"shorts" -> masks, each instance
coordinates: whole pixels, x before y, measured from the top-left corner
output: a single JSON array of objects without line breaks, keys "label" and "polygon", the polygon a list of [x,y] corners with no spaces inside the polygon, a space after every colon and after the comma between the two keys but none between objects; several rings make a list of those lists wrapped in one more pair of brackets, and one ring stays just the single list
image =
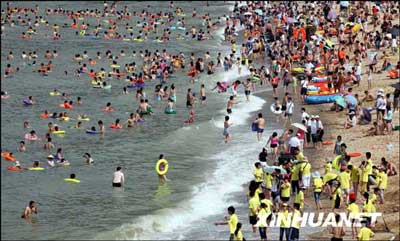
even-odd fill
[{"label": "shorts", "polygon": [[307,88],[302,87],[300,93],[302,95],[306,95],[307,91]]},{"label": "shorts", "polygon": [[291,188],[293,193],[297,193],[297,192],[299,189],[299,181],[297,180],[291,180]]},{"label": "shorts", "polygon": [[245,94],[246,96],[250,95],[250,90],[245,90]]},{"label": "shorts", "polygon": [[310,176],[302,176],[302,182],[304,187],[308,188],[310,185],[310,178],[311,180]]},{"label": "shorts", "polygon": [[272,84],[272,87],[275,89],[279,86],[275,84]]},{"label": "shorts", "polygon": [[281,110],[284,111],[286,110],[286,105],[282,105]]},{"label": "shorts", "polygon": [[257,222],[257,216],[249,216],[249,221],[251,225],[255,225]]},{"label": "shorts", "polygon": [[261,239],[265,239],[266,241],[267,237],[266,232],[266,227],[259,227],[259,231],[260,237]]},{"label": "shorts", "polygon": [[112,183],[112,186],[115,187],[122,187],[122,184],[120,183]]},{"label": "shorts", "polygon": [[192,105],[190,101],[187,101],[186,104],[187,107],[192,107]]},{"label": "shorts", "polygon": [[384,121],[388,124],[392,123],[392,120],[386,120]]},{"label": "shorts", "polygon": [[281,200],[284,202],[288,202],[290,199],[290,197],[281,197]]},{"label": "shorts", "polygon": [[223,137],[224,135],[225,137],[230,135],[227,129],[224,129],[223,133]]},{"label": "shorts", "polygon": [[318,139],[318,138],[317,134],[311,134],[311,138],[313,143],[317,143]]},{"label": "shorts", "polygon": [[335,201],[334,206],[335,209],[339,209],[340,207],[341,200],[340,197],[336,197]]},{"label": "shorts", "polygon": [[206,96],[202,96],[201,99],[203,101],[207,100],[206,99]]},{"label": "shorts", "polygon": [[321,192],[314,192],[314,197],[315,201],[320,201],[320,198]]},{"label": "shorts", "polygon": [[227,113],[230,114],[232,113],[232,110],[231,109],[227,109]]},{"label": "shorts", "polygon": [[343,241],[343,238],[339,238],[333,237],[332,236],[331,241]]},{"label": "shorts", "polygon": [[291,117],[292,115],[292,113],[289,113],[285,112],[284,116],[287,117]]},{"label": "shorts", "polygon": [[383,116],[385,113],[385,109],[377,109],[378,113],[379,111]]},{"label": "shorts", "polygon": [[379,189],[379,195],[381,199],[381,201],[384,201],[384,189]]},{"label": "shorts", "polygon": [[331,180],[326,183],[331,187],[333,186],[333,182],[336,180],[334,179]]},{"label": "shorts", "polygon": [[257,128],[257,133],[263,133],[264,129],[260,128]]},{"label": "shorts", "polygon": [[279,198],[279,193],[277,192],[271,192],[272,200],[275,200],[278,196]]},{"label": "shorts", "polygon": [[275,148],[278,147],[278,144],[271,144],[270,146],[271,148]]}]

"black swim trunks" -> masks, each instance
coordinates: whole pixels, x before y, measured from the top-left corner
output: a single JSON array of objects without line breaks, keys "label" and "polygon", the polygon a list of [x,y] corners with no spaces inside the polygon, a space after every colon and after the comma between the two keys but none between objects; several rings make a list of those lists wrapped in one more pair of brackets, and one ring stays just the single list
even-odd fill
[{"label": "black swim trunks", "polygon": [[227,113],[230,114],[232,113],[232,110],[231,109],[227,109]]}]

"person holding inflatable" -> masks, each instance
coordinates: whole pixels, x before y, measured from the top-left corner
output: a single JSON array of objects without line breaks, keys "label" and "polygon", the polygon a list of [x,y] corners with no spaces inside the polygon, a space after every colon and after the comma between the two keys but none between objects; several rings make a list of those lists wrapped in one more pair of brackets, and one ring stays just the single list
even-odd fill
[{"label": "person holding inflatable", "polygon": [[165,159],[163,154],[160,154],[159,159],[156,164],[156,168],[155,168],[157,173],[159,177],[160,184],[164,184],[168,179],[167,180],[166,173],[168,172],[169,164],[168,166],[168,161]]}]

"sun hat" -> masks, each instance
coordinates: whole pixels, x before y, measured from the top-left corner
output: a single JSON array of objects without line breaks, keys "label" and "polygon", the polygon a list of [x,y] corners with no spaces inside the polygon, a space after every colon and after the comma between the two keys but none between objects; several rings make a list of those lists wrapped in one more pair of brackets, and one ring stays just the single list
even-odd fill
[{"label": "sun hat", "polygon": [[52,159],[54,158],[54,156],[50,154],[47,158]]}]

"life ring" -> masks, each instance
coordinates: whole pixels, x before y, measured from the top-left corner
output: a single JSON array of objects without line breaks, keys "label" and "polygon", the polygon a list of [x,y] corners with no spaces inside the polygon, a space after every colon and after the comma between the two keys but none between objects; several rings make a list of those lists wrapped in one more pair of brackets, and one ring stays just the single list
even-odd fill
[{"label": "life ring", "polygon": [[10,96],[11,95],[1,95],[1,99],[8,99]]},{"label": "life ring", "polygon": [[101,88],[103,89],[111,89],[112,85],[107,85],[103,87]]},{"label": "life ring", "polygon": [[82,118],[80,117],[76,119],[79,121],[90,121],[90,118],[86,117],[87,118]]},{"label": "life ring", "polygon": [[89,134],[100,134],[100,132],[99,131],[87,130],[86,129],[86,133]]},{"label": "life ring", "polygon": [[114,68],[120,68],[120,65],[114,64],[112,64],[111,67]]},{"label": "life ring", "polygon": [[256,76],[253,76],[249,78],[251,81],[255,83],[256,82],[260,81],[260,77]]},{"label": "life ring", "polygon": [[52,133],[55,134],[65,134],[65,130],[61,130],[57,131],[53,131]]},{"label": "life ring", "polygon": [[38,137],[31,137],[29,133],[26,133],[24,137],[25,137],[25,139],[34,141],[38,140]]},{"label": "life ring", "polygon": [[144,40],[142,39],[138,39],[136,38],[132,41],[138,42],[142,42]]},{"label": "life ring", "polygon": [[56,164],[60,166],[70,166],[70,162],[69,161],[65,161],[63,162],[57,162]]},{"label": "life ring", "polygon": [[122,127],[114,124],[113,123],[110,127],[110,128],[115,129],[122,129]]},{"label": "life ring", "polygon": [[65,178],[64,181],[74,183],[80,183],[80,180],[77,179]]},{"label": "life ring", "polygon": [[49,95],[52,96],[59,96],[62,94],[59,92],[49,92]]},{"label": "life ring", "polygon": [[329,141],[325,141],[321,143],[323,144],[321,145],[328,145],[335,144],[333,142]]},{"label": "life ring", "polygon": [[28,168],[28,170],[35,171],[41,171],[46,169],[42,167],[30,167],[32,168]]},{"label": "life ring", "polygon": [[72,105],[68,104],[59,104],[59,107],[67,109],[71,109],[74,107]]},{"label": "life ring", "polygon": [[7,167],[7,170],[12,171],[20,171],[24,170],[24,169],[13,166],[9,166],[11,167]]},{"label": "life ring", "polygon": [[49,118],[49,115],[45,113],[43,113],[39,116],[41,116],[41,118],[45,119]]},{"label": "life ring", "polygon": [[163,159],[162,159],[158,160],[158,161],[156,165],[156,168],[155,168],[158,175],[165,175],[168,171],[168,164],[167,160]]},{"label": "life ring", "polygon": [[275,104],[271,104],[270,108],[271,112],[277,115],[282,114],[283,110],[282,112],[282,106],[280,105],[276,106]]},{"label": "life ring", "polygon": [[23,104],[27,106],[32,105],[32,102],[28,101],[30,100],[25,99],[24,101],[23,99]]},{"label": "life ring", "polygon": [[12,153],[6,152],[2,152],[1,155],[3,157],[8,161],[14,161],[17,159],[10,154]]},{"label": "life ring", "polygon": [[165,110],[165,113],[168,114],[176,114],[176,111],[172,110]]},{"label": "life ring", "polygon": [[360,152],[353,152],[346,154],[351,157],[359,157],[363,154]]}]

